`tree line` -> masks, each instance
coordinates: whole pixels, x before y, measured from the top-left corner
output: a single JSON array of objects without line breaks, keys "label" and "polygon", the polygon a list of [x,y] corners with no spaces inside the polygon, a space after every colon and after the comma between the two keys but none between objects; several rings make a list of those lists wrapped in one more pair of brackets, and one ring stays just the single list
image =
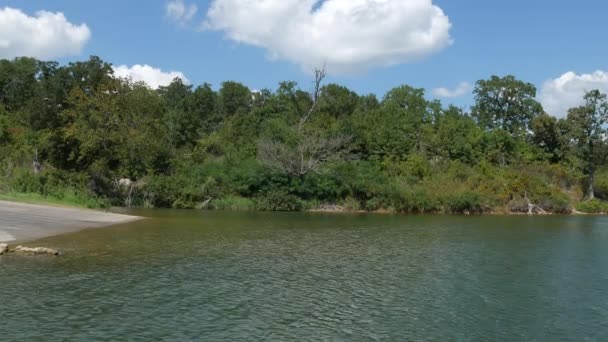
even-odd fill
[{"label": "tree line", "polygon": [[216,90],[209,83],[194,87],[177,78],[170,84],[154,90],[142,83],[115,77],[111,64],[95,56],[87,60],[66,65],[27,58],[0,61],[0,192],[7,194],[38,194],[42,197],[75,201],[92,207],[115,205],[127,206],[251,210],[299,210],[320,208],[421,213],[545,212],[568,213],[576,210],[603,213],[608,192],[608,175],[606,171],[608,103],[606,95],[595,89],[585,93],[583,106],[570,109],[566,118],[558,119],[545,112],[536,98],[536,86],[509,76],[477,81],[474,91],[475,102],[470,111],[425,98],[425,90],[405,85],[395,87],[379,98],[373,94],[361,95],[339,84],[324,84],[325,70],[316,70],[312,86],[282,81],[275,90],[253,91],[239,82],[225,81]]}]

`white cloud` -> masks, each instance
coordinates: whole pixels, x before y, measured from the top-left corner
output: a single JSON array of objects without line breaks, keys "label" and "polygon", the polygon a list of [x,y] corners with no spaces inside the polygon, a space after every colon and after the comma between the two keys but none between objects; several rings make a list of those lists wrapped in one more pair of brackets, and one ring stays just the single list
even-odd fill
[{"label": "white cloud", "polygon": [[16,57],[25,56],[41,59],[49,59],[75,55],[79,55],[82,49],[91,36],[91,32],[86,24],[74,25],[67,20],[63,13],[59,12],[54,13],[45,11],[37,11],[34,16],[29,16],[17,8],[5,7],[0,9],[0,58],[11,59]]},{"label": "white cloud", "polygon": [[451,89],[443,87],[433,89],[432,93],[434,96],[442,98],[455,98],[463,96],[471,92],[473,88],[468,82],[461,82],[455,89]]},{"label": "white cloud", "polygon": [[222,31],[232,40],[266,49],[271,59],[281,59],[296,63],[307,70],[325,64],[330,73],[350,73],[364,71],[374,67],[385,66],[414,61],[443,49],[452,43],[449,31],[452,25],[444,12],[430,0],[323,0],[266,0],[262,1],[240,0],[212,0],[203,28]]},{"label": "white cloud", "polygon": [[189,84],[190,82],[182,72],[175,71],[165,72],[158,68],[147,65],[141,65],[137,64],[130,67],[123,65],[113,67],[115,76],[122,78],[129,78],[137,82],[144,82],[153,89],[157,89],[161,86],[167,86],[178,76],[184,83]]},{"label": "white cloud", "polygon": [[176,23],[185,24],[192,20],[196,14],[198,10],[197,4],[186,5],[183,0],[172,0],[167,3],[166,8],[166,16]]},{"label": "white cloud", "polygon": [[585,104],[583,98],[586,92],[591,90],[598,89],[604,93],[608,93],[608,72],[599,70],[589,74],[583,74],[579,75],[571,71],[566,73],[555,79],[547,80],[544,84],[539,95],[539,100],[543,106],[544,110],[549,114],[560,117],[566,117],[568,109]]}]

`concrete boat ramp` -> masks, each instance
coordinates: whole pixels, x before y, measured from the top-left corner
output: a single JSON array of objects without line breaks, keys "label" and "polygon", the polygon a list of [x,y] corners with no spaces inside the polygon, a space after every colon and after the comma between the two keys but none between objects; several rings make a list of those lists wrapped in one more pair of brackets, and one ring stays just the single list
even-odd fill
[{"label": "concrete boat ramp", "polygon": [[4,201],[0,201],[0,243],[10,243],[28,241],[34,240],[50,236],[73,232],[89,228],[96,228],[134,221],[141,219],[140,217],[109,213],[100,211],[39,205],[27,204]]}]

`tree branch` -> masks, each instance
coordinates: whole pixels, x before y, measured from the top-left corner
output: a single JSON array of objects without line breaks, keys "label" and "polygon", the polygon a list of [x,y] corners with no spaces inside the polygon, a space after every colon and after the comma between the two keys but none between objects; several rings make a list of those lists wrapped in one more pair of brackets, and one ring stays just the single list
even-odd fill
[{"label": "tree branch", "polygon": [[310,108],[305,115],[301,118],[298,126],[298,130],[301,131],[304,125],[316,108],[321,89],[321,85],[323,81],[326,76],[326,69],[325,64],[321,69],[317,68],[314,69],[315,74],[314,89],[311,95],[312,103]]}]

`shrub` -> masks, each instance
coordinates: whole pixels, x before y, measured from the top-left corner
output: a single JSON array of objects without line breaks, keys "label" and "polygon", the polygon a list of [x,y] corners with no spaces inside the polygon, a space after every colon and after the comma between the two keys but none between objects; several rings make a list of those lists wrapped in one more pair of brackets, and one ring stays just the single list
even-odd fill
[{"label": "shrub", "polygon": [[551,193],[539,198],[535,204],[547,211],[552,213],[559,214],[567,214],[571,212],[571,200],[567,195],[562,192],[558,191],[552,191]]},{"label": "shrub", "polygon": [[256,204],[253,200],[242,197],[236,196],[228,196],[223,198],[217,199],[210,202],[209,207],[210,209],[232,211],[254,211],[256,207]]},{"label": "shrub", "polygon": [[[596,175],[594,187],[595,191],[595,196],[599,199],[608,200],[608,172],[605,170],[603,170]],[[588,180],[587,176],[583,184],[586,189],[588,186]]]},{"label": "shrub", "polygon": [[383,208],[383,202],[381,198],[376,197],[366,200],[364,203],[363,209],[369,211],[375,211]]},{"label": "shrub", "polygon": [[182,198],[178,198],[173,202],[171,207],[175,209],[193,209],[196,207],[196,203]]},{"label": "shrub", "polygon": [[411,188],[406,188],[395,186],[392,189],[388,190],[385,195],[384,207],[388,209],[391,208],[398,212],[407,213],[430,213],[439,211],[440,206],[437,200],[431,197],[425,189],[419,187]]},{"label": "shrub", "polygon": [[482,213],[486,207],[483,200],[482,196],[477,193],[469,191],[462,191],[464,192],[455,193],[447,196],[444,201],[445,211],[452,213],[456,213],[460,214],[465,213]]},{"label": "shrub", "polygon": [[409,156],[405,164],[405,166],[409,174],[421,180],[429,176],[431,172],[429,160],[423,156],[416,154],[412,154],[414,155]]},{"label": "shrub", "polygon": [[347,187],[340,178],[335,176],[333,173],[323,174],[311,173],[304,178],[302,182],[297,182],[294,187],[295,192],[301,197],[307,199],[316,199],[327,202],[335,202],[339,199],[347,196],[349,191]]},{"label": "shrub", "polygon": [[602,201],[598,199],[596,199],[589,201],[581,202],[576,205],[576,209],[584,213],[595,214],[604,213],[608,212],[608,203]]},{"label": "shrub", "polygon": [[260,196],[256,200],[256,209],[263,211],[301,211],[303,206],[302,201],[297,196],[290,194],[285,191],[279,190],[272,190]]},{"label": "shrub", "polygon": [[[40,200],[58,201],[62,202],[90,208],[109,207],[109,202],[105,199],[100,197],[88,189],[89,180],[84,174],[74,173],[52,169],[46,169],[39,174],[35,174],[28,170],[16,170],[16,173],[9,185],[10,192],[18,194],[32,194],[39,195]],[[36,198],[36,196],[25,196],[25,200],[28,197]]]},{"label": "shrub", "polygon": [[361,210],[361,202],[352,197],[348,197],[344,200],[343,205],[346,211],[357,211]]}]

